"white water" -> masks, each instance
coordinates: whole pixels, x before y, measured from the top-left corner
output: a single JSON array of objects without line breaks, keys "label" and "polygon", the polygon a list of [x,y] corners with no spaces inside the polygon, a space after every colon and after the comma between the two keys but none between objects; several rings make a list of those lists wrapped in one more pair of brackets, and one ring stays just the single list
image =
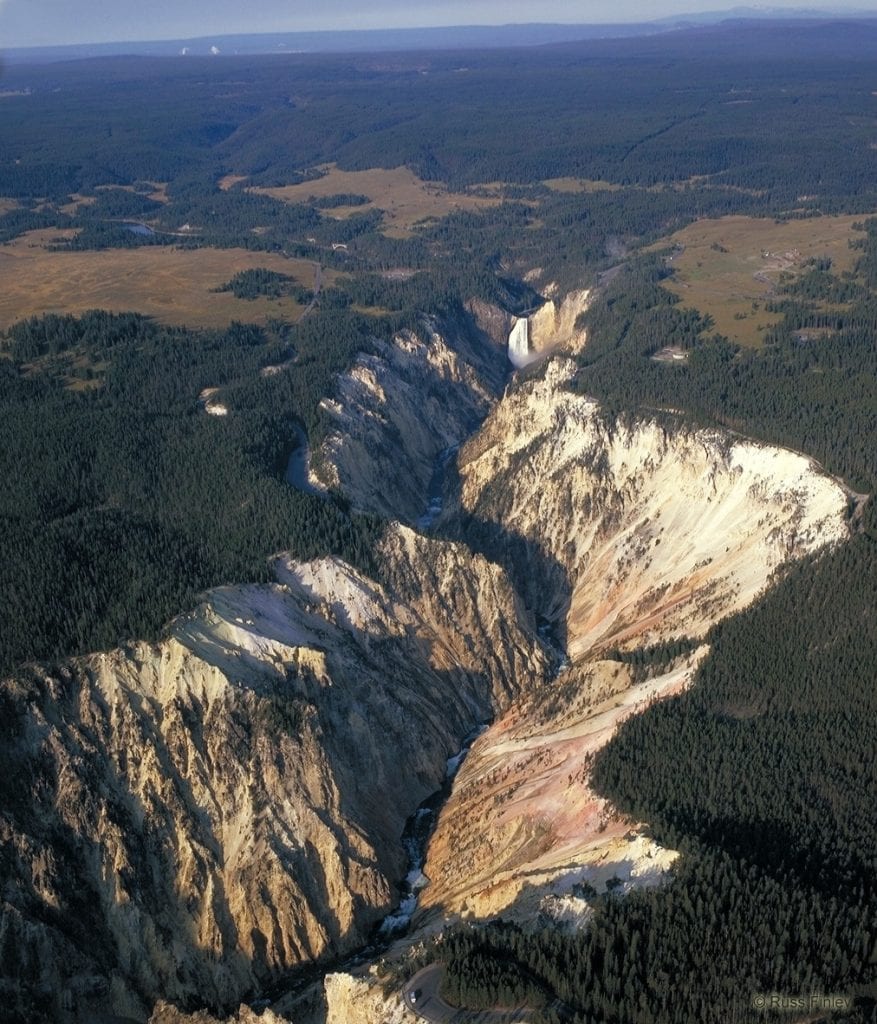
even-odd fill
[{"label": "white water", "polygon": [[525,366],[529,360],[529,321],[525,316],[516,320],[508,339],[508,356],[511,363],[517,368]]},{"label": "white water", "polygon": [[402,839],[403,844],[408,854],[409,870],[400,886],[402,896],[399,906],[381,922],[378,935],[385,940],[405,933],[416,910],[420,892],[429,884],[429,879],[423,872],[428,842],[436,823],[440,809],[449,795],[451,782],[474,742],[488,728],[486,723],[465,738],[461,751],[447,759],[445,781],[441,789],[431,795],[407,822]]},{"label": "white water", "polygon": [[436,460],[431,478],[428,498],[425,510],[415,523],[419,530],[428,530],[433,526],[443,510],[443,489],[445,473],[448,464],[459,448],[459,445],[454,445],[440,452]]}]

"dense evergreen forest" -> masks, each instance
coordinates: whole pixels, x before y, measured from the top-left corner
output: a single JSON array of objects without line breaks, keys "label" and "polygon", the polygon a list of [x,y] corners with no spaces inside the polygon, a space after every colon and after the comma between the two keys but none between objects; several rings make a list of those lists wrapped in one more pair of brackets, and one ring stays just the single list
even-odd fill
[{"label": "dense evergreen forest", "polygon": [[[838,23],[700,29],[672,36],[487,53],[160,61],[144,58],[11,68],[6,75],[0,179],[0,244],[37,228],[77,228],[77,237],[56,243],[73,250],[159,245],[242,246],[309,257],[346,273],[302,323],[208,331],[160,326],[137,315],[46,316],[12,326],[0,342],[0,520],[0,669],[153,634],[215,583],[266,578],[269,554],[285,548],[302,557],[333,551],[371,572],[380,523],[350,513],[341,495],[323,500],[296,492],[281,479],[298,423],[316,440],[324,426],[317,407],[343,369],[378,336],[429,313],[459,314],[462,303],[476,295],[518,312],[536,303],[539,283],[581,287],[613,269],[585,321],[590,337],[575,384],[619,415],[640,413],[721,426],[806,451],[860,492],[877,489],[877,235],[875,175],[874,26]],[[691,692],[629,720],[596,761],[595,779],[605,796],[684,854],[673,882],[658,890],[593,898],[593,925],[578,934],[495,925],[454,932],[436,950],[448,962],[448,995],[473,1008],[521,998],[546,1018],[606,1024],[743,1024],[771,1018],[750,1005],[755,992],[834,992],[861,996],[855,1009],[832,1019],[863,1024],[874,1016],[875,852],[873,728],[877,658],[877,517],[868,503],[848,545],[797,565],[754,607],[712,631],[712,650]],[[780,320],[757,351],[735,346],[667,291],[668,253],[642,250],[694,218],[735,213],[794,218],[834,212],[862,214],[865,230],[856,270],[845,276],[819,260],[782,284],[770,301]],[[406,165],[423,178],[503,202],[431,220],[400,236],[356,192],[287,203],[220,181],[229,174],[266,186],[308,181],[329,161],[349,170]],[[255,269],[226,283],[235,296],[311,295],[283,276]],[[661,647],[625,655],[644,674],[682,652]],[[688,356],[673,364],[651,358],[669,344]],[[208,387],[229,414],[206,414]],[[560,192],[550,181],[572,176],[588,182]],[[350,216],[335,221],[324,212],[340,205]],[[283,363],[289,371],[263,377],[260,370]]]},{"label": "dense evergreen forest", "polygon": [[290,295],[300,302],[307,303],[313,298],[313,293],[301,285],[297,285],[293,277],[263,268],[255,268],[237,273],[232,279],[221,286],[218,290],[231,292],[238,298],[254,300],[260,296],[276,298],[286,295]]},{"label": "dense evergreen forest", "polygon": [[30,94],[4,99],[5,152],[0,160],[0,195],[57,196],[104,184],[198,179],[219,170],[254,176],[263,184],[283,184],[330,160],[348,169],[409,165],[422,177],[461,186],[488,182],[529,183],[569,175],[648,187],[710,174],[714,188],[766,190],[766,202],[814,203],[799,196],[875,195],[871,156],[874,23],[748,25],[630,40],[610,40],[510,51],[374,55],[159,60],[127,58],[6,69],[7,89],[30,89]]},{"label": "dense evergreen forest", "polygon": [[[107,647],[127,638],[155,635],[172,615],[192,605],[201,590],[223,582],[267,579],[269,554],[289,549],[304,558],[333,551],[368,569],[378,524],[349,514],[342,500],[325,501],[296,491],[281,479],[293,443],[295,421],[318,436],[317,404],[357,351],[367,348],[374,325],[347,311],[332,310],[274,336],[259,328],[236,325],[221,333],[161,328],[139,316],[93,313],[80,318],[50,316],[17,324],[9,333],[6,359],[0,361],[0,468],[5,484],[0,502],[4,542],[2,563],[0,665],[7,670],[19,661]],[[201,391],[216,387],[226,416],[207,415]],[[259,374],[263,367],[281,364],[295,356],[295,373]]]}]

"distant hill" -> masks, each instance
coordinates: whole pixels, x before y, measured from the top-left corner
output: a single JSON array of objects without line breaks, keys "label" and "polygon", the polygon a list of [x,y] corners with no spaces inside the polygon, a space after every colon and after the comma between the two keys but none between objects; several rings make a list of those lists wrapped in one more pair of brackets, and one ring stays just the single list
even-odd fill
[{"label": "distant hill", "polygon": [[636,23],[595,24],[551,24],[547,23],[337,31],[320,31],[204,36],[195,38],[145,41],[128,41],[62,46],[11,48],[3,51],[3,58],[10,63],[39,63],[123,55],[164,56],[252,55],[286,53],[325,53],[471,49],[484,49],[546,45],[598,39],[628,38],[662,34],[687,28],[712,26],[728,21],[859,19],[877,17],[873,11],[759,7],[736,7],[720,12],[705,12]]},{"label": "distant hill", "polygon": [[91,44],[11,49],[3,54],[11,62],[43,62],[118,55],[171,56],[183,55],[202,56],[218,51],[220,55],[250,55],[305,52],[309,53],[364,52],[519,47],[604,38],[621,38],[669,31],[674,25],[640,24],[586,25],[541,24],[489,26],[459,26],[401,29],[346,31],[321,31],[210,36],[187,39]]}]

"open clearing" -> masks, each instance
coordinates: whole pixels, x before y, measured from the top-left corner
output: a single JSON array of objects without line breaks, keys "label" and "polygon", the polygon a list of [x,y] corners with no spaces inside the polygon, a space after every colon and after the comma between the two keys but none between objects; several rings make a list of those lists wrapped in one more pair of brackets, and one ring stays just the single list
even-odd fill
[{"label": "open clearing", "polygon": [[219,188],[223,191],[228,191],[237,184],[247,180],[247,175],[227,174],[217,182]]},{"label": "open clearing", "polygon": [[[168,204],[170,200],[167,194],[168,183],[164,182],[150,182],[145,183],[152,187],[152,191],[145,193],[146,197],[154,201],[164,204]],[[96,186],[96,191],[111,191],[115,190],[128,192],[134,194],[140,194],[134,186],[126,185],[121,185],[110,184]]]},{"label": "open clearing", "polygon": [[368,195],[370,202],[357,207],[343,206],[324,211],[330,216],[338,219],[375,208],[385,211],[384,233],[391,237],[408,237],[418,222],[440,219],[457,210],[473,210],[498,204],[501,199],[450,192],[442,183],[422,181],[407,167],[388,169],[375,168],[363,171],[344,171],[331,164],[317,169],[325,172],[321,178],[282,187],[253,187],[251,191],[289,202],[304,203],[311,199],[343,194]]},{"label": "open clearing", "polygon": [[831,257],[834,273],[852,270],[859,254],[847,244],[856,236],[852,224],[865,220],[864,215],[834,217],[826,216],[785,222],[741,216],[696,221],[653,248],[664,248],[668,242],[680,248],[670,259],[676,275],[665,285],[683,300],[683,305],[714,317],[715,330],[745,346],[759,346],[766,330],[781,318],[763,309],[783,272],[796,273],[808,259]]},{"label": "open clearing", "polygon": [[601,180],[582,179],[571,177],[561,177],[552,179],[546,179],[543,183],[552,191],[571,194],[594,193],[605,191],[618,191],[623,187],[619,184]]},{"label": "open clearing", "polygon": [[[48,313],[81,313],[92,308],[139,312],[169,324],[224,328],[233,320],[262,324],[269,318],[299,319],[303,307],[290,298],[245,300],[235,298],[231,292],[216,293],[212,290],[226,283],[239,271],[261,267],[290,275],[307,288],[314,287],[315,267],[310,262],[242,249],[184,249],[156,246],[119,250],[72,252],[52,252],[47,247],[60,237],[69,237],[73,232],[49,229],[27,233],[0,248],[0,330],[23,318]],[[323,285],[331,285],[338,275],[323,269]]]}]

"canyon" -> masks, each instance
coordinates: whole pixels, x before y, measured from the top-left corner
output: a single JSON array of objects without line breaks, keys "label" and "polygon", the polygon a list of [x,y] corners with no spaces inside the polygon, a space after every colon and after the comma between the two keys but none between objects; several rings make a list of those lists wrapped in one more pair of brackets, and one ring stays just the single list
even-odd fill
[{"label": "canyon", "polygon": [[[372,579],[334,557],[298,564],[282,554],[273,561],[273,583],[220,588],[170,625],[165,638],[22,671],[1,685],[4,873],[3,933],[62,1017],[84,1007],[163,1024],[228,1012],[315,962],[327,970],[308,1006],[279,1001],[268,1013],[304,1024],[412,1019],[374,968],[337,969],[395,907],[406,863],[400,840],[406,821],[443,780],[447,761],[479,723],[490,722],[461,765],[427,851],[425,887],[405,946],[437,933],[446,921],[506,916],[580,928],[591,913],[583,890],[661,883],[678,855],[649,841],[639,823],[624,820],[589,786],[589,764],[624,718],[691,685],[713,624],[749,605],[792,560],[847,538],[847,498],[842,488],[804,456],[715,430],[693,429],[671,414],[615,417],[572,389],[587,291],[549,299],[526,319],[526,352],[542,361],[507,381],[504,369],[509,332],[525,333],[505,312],[482,303],[454,322],[427,319],[360,357],[323,406],[330,427],[305,470],[317,485],[339,489],[355,507],[388,519]],[[638,674],[622,656],[648,646],[679,641],[680,652],[654,673]],[[441,478],[441,504],[427,531],[413,529],[429,501],[438,459],[459,445]]]}]

